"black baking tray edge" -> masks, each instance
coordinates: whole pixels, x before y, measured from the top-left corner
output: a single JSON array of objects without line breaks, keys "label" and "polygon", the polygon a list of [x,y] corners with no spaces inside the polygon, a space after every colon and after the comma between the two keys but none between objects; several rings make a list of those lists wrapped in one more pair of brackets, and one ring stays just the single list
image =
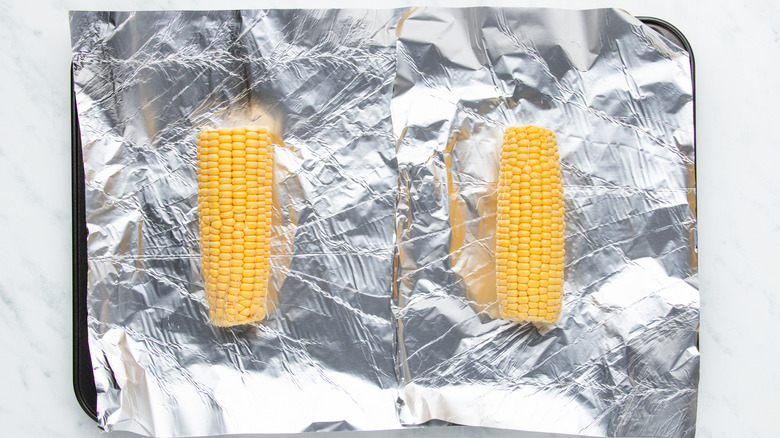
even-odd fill
[{"label": "black baking tray edge", "polygon": [[[87,301],[87,233],[85,207],[85,183],[82,153],[82,148],[72,71],[71,69],[72,178],[72,192],[73,206],[72,219],[73,295],[73,381],[76,398],[82,408],[93,420],[97,421],[97,411],[96,390],[88,342]],[[642,22],[668,39],[686,50],[690,56],[693,87],[693,100],[695,103],[695,83],[693,51],[687,39],[678,29],[666,21],[651,17],[636,17]],[[694,111],[694,128],[695,126],[695,109]]]},{"label": "black baking tray edge", "polygon": [[91,359],[88,343],[87,304],[87,233],[85,206],[85,182],[80,129],[76,104],[73,76],[71,67],[71,119],[72,127],[71,131],[72,151],[72,199],[73,209],[72,216],[73,308],[73,380],[75,395],[81,407],[93,420],[97,421],[97,408],[96,391]]}]

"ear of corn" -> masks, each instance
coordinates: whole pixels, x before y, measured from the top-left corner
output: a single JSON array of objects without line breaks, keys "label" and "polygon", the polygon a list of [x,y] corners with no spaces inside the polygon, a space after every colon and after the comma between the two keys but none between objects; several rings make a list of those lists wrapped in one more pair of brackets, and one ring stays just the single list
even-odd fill
[{"label": "ear of corn", "polygon": [[266,128],[239,128],[235,129],[205,130],[199,134],[197,152],[199,217],[202,267],[206,292],[212,321],[216,326],[228,326],[253,322],[264,318],[266,313],[266,295],[269,269],[273,166],[272,148]]},{"label": "ear of corn", "polygon": [[563,283],[564,202],[559,159],[555,137],[551,130],[535,126],[509,127],[505,132],[501,155],[498,197],[496,257],[499,310],[501,318],[519,321],[555,322],[560,314]]}]

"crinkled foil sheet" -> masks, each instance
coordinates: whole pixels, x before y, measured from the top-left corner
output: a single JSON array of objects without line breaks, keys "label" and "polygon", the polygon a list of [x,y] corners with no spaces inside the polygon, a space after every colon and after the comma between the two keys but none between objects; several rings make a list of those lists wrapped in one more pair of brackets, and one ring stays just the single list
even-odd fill
[{"label": "crinkled foil sheet", "polygon": [[[98,394],[99,423],[102,428],[162,436],[347,429],[379,429],[399,426],[393,404],[397,396],[393,356],[394,320],[389,304],[393,285],[394,219],[397,179],[390,110],[395,69],[395,11],[286,11],[72,13],[74,72],[84,155],[88,231],[88,299],[90,344]],[[285,143],[275,149],[274,196],[279,207],[273,211],[272,286],[278,298],[275,311],[263,323],[226,329],[212,326],[208,320],[199,255],[195,148],[196,132],[205,127],[239,126],[246,123],[268,125]]]},{"label": "crinkled foil sheet", "polygon": [[[102,428],[165,436],[392,428],[438,420],[460,424],[591,435],[632,436],[692,436],[694,432],[699,358],[692,74],[687,53],[621,11],[601,10],[411,8],[394,10],[299,10],[152,12],[72,12],[75,87],[83,145],[87,203],[89,340],[98,394],[99,423]],[[202,128],[245,123],[265,124],[277,134],[271,286],[277,306],[266,321],[237,328],[216,328],[209,324],[199,263],[194,135]],[[566,257],[564,310],[557,327],[539,327],[496,320],[494,249],[496,175],[501,136],[505,126],[534,123],[554,129],[558,139],[566,200]]]},{"label": "crinkled foil sheet", "polygon": [[[574,11],[501,9],[440,9],[414,11],[404,22],[400,35],[393,122],[398,141],[399,178],[397,312],[398,318],[399,414],[403,424],[417,424],[433,418],[464,424],[593,435],[628,436],[693,436],[698,374],[698,283],[696,266],[694,141],[691,67],[688,55],[622,12],[611,10]],[[556,328],[537,328],[496,319],[494,254],[497,174],[502,133],[506,125],[539,124],[555,131],[562,163],[566,215],[563,313]]]}]

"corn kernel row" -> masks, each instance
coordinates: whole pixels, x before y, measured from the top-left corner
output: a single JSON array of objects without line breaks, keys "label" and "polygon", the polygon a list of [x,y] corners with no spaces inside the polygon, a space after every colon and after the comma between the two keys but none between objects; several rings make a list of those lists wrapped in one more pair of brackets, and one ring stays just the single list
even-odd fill
[{"label": "corn kernel row", "polygon": [[554,134],[548,129],[535,126],[509,127],[505,132],[501,155],[498,200],[496,258],[499,311],[501,318],[520,321],[553,322],[557,320],[560,313],[563,284],[563,270],[564,208],[559,157]]},{"label": "corn kernel row", "polygon": [[216,326],[228,326],[253,322],[264,318],[266,313],[266,298],[269,267],[273,169],[272,148],[266,128],[238,128],[234,129],[204,130],[198,136],[197,160],[198,164],[198,196],[202,267],[211,319]]}]

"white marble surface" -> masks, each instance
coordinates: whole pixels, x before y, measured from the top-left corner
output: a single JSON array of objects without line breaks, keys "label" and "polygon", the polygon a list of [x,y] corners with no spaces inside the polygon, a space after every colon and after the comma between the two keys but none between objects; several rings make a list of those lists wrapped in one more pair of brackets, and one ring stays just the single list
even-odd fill
[{"label": "white marble surface", "polygon": [[[661,17],[677,26],[690,39],[696,58],[699,241],[702,306],[701,331],[701,373],[697,428],[699,437],[780,436],[780,314],[780,288],[775,275],[780,267],[780,195],[780,131],[776,128],[780,95],[776,71],[780,66],[780,3],[770,0],[734,1],[569,1],[483,2],[472,0],[362,2],[358,0],[334,0],[323,4],[313,0],[225,0],[163,0],[102,2],[94,0],[0,0],[0,124],[3,134],[0,147],[0,275],[0,437],[87,437],[100,435],[95,424],[80,409],[73,394],[71,358],[71,232],[69,86],[70,42],[67,11],[113,9],[220,9],[294,7],[395,7],[415,4],[451,6],[491,5],[502,6],[547,6],[569,8],[619,7],[633,14]],[[328,437],[443,437],[448,436],[549,437],[553,435],[468,428],[432,428],[389,432],[324,434]]]}]

